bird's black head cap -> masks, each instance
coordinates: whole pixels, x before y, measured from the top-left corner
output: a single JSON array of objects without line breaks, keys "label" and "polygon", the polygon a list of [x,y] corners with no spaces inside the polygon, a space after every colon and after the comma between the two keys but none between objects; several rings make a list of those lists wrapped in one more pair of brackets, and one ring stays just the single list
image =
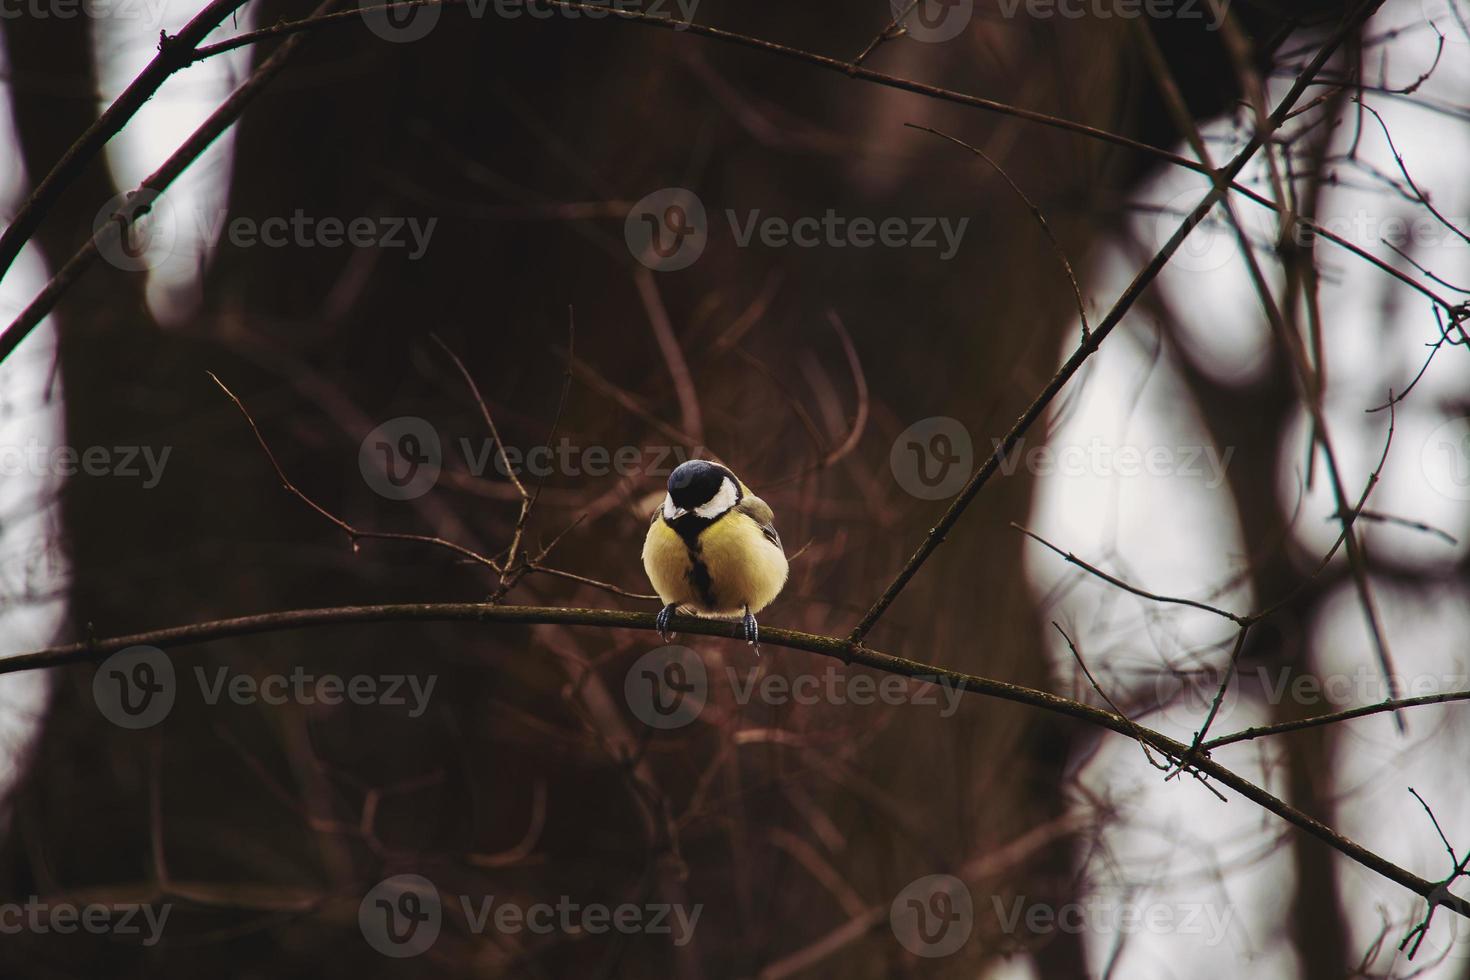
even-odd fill
[{"label": "bird's black head cap", "polygon": [[703,460],[690,460],[681,464],[671,472],[668,482],[668,493],[676,506],[691,510],[710,501],[719,490],[724,479],[729,478],[735,485],[738,493],[739,484],[731,472],[723,466]]}]

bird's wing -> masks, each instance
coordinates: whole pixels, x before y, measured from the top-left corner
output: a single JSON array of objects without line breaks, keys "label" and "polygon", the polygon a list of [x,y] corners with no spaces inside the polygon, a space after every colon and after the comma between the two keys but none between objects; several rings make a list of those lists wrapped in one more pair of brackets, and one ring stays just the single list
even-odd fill
[{"label": "bird's wing", "polygon": [[784,550],[778,533],[774,526],[774,515],[770,507],[762,499],[747,493],[742,500],[734,509],[748,517],[756,523],[766,538],[779,549]]}]

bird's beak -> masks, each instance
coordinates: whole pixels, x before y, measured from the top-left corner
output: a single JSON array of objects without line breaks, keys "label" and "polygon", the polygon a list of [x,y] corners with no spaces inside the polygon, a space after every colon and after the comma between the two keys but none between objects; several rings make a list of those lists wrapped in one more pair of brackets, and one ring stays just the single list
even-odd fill
[{"label": "bird's beak", "polygon": [[689,511],[685,508],[675,508],[673,515],[668,519],[673,520],[677,520],[685,516]]}]

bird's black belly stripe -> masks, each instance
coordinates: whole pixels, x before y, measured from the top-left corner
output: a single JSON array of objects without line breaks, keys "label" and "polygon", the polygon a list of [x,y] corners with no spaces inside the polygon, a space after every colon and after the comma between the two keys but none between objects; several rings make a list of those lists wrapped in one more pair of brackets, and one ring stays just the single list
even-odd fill
[{"label": "bird's black belly stripe", "polygon": [[690,549],[689,555],[691,564],[688,579],[702,599],[707,609],[715,609],[718,605],[714,596],[712,582],[709,571],[696,547]]},{"label": "bird's black belly stripe", "polygon": [[712,579],[709,570],[702,557],[702,550],[699,537],[703,530],[710,526],[715,521],[689,514],[674,522],[666,522],[680,537],[687,549],[690,565],[687,578],[708,610],[718,608],[718,604],[714,595]]}]

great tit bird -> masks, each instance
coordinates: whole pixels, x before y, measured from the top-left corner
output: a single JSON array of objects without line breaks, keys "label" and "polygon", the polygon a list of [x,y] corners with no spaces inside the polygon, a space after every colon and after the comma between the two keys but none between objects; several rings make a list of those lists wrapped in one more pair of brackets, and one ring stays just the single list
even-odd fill
[{"label": "great tit bird", "polygon": [[705,460],[690,460],[676,467],[669,478],[663,504],[653,515],[641,557],[647,574],[664,605],[656,620],[663,642],[669,642],[668,623],[675,610],[708,618],[741,618],[745,638],[759,652],[759,629],[754,616],[778,596],[787,579],[788,565],[770,506],[752,493],[728,468]]}]

